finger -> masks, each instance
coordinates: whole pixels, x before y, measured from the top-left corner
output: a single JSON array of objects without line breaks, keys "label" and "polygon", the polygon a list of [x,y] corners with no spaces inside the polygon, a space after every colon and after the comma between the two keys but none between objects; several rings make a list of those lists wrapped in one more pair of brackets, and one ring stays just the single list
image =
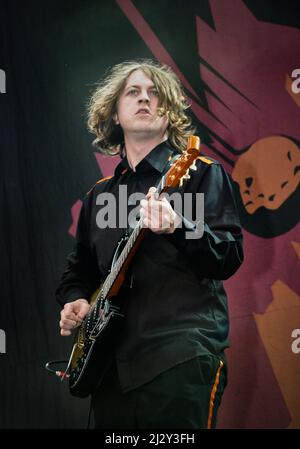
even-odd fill
[{"label": "finger", "polygon": [[61,329],[60,331],[60,335],[63,336],[67,336],[71,335],[71,331],[69,330]]},{"label": "finger", "polygon": [[155,213],[151,213],[151,211],[149,211],[145,214],[144,221],[145,227],[147,227],[154,231],[155,232],[161,228],[162,226],[162,214],[157,211]]},{"label": "finger", "polygon": [[62,314],[61,315],[63,319],[73,320],[76,321],[77,319],[77,314],[73,312],[66,313],[66,311],[62,311]]},{"label": "finger", "polygon": [[165,204],[164,204],[160,201],[153,200],[152,202],[150,198],[150,200],[151,201],[147,202],[147,207],[141,207],[140,212],[140,216],[144,218],[147,217],[152,221],[152,216],[155,221],[156,217],[158,217],[163,213],[164,213]]},{"label": "finger", "polygon": [[69,312],[73,311],[74,305],[74,303],[72,302],[68,303],[67,302],[64,306],[64,310],[68,311]]},{"label": "finger", "polygon": [[145,228],[149,228],[149,221],[147,217],[144,217],[143,222],[143,227]]},{"label": "finger", "polygon": [[66,316],[67,315],[71,317],[71,316],[75,316],[75,309],[76,307],[74,302],[70,303],[68,303],[64,305],[64,307],[62,311],[63,314],[64,312]]},{"label": "finger", "polygon": [[74,320],[64,319],[63,318],[60,322],[60,327],[68,330],[71,329],[75,328],[78,322]]},{"label": "finger", "polygon": [[82,322],[88,313],[89,311],[90,307],[87,303],[86,305],[83,305],[83,306],[79,312],[78,313],[77,317],[77,321],[80,321],[80,323]]},{"label": "finger", "polygon": [[159,233],[163,233],[165,231],[156,226],[153,226],[153,223],[150,223],[148,219],[146,218],[144,222],[144,227],[145,227],[149,229],[153,232],[159,234]]},{"label": "finger", "polygon": [[169,201],[164,197],[160,199],[160,203],[162,206],[164,213],[170,213],[174,210],[173,209]]},{"label": "finger", "polygon": [[79,300],[81,301],[77,301],[74,305],[74,311],[76,315],[76,317],[81,317],[82,319],[82,315],[84,317],[90,308],[90,304],[88,302]]},{"label": "finger", "polygon": [[161,202],[167,206],[168,208],[171,207],[172,207],[170,203],[169,202],[166,197],[162,197],[161,200]]},{"label": "finger", "polygon": [[161,209],[162,205],[165,207],[165,205],[160,200],[153,197],[150,197],[148,204],[148,210],[155,211],[157,211]]},{"label": "finger", "polygon": [[153,230],[154,226],[155,228],[155,224],[152,219],[148,216],[146,216],[143,221],[143,226],[152,230]]}]

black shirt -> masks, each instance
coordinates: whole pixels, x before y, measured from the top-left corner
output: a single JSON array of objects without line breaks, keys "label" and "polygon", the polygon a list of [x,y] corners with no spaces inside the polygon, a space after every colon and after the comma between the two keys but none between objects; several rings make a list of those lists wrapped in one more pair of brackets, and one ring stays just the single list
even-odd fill
[{"label": "black shirt", "polygon": [[[222,281],[234,274],[243,261],[242,234],[230,179],[220,164],[207,158],[199,158],[196,163],[197,171],[190,171],[191,178],[176,190],[181,194],[189,192],[193,198],[192,207],[195,214],[196,193],[204,193],[204,222],[184,219],[184,225],[172,234],[156,234],[148,229],[130,268],[130,276],[119,294],[126,303],[124,327],[119,335],[115,353],[121,385],[125,392],[149,381],[162,372],[177,364],[202,354],[212,353],[222,358],[224,349],[228,346],[228,317],[227,300]],[[89,298],[107,274],[116,244],[127,229],[118,227],[120,223],[116,215],[116,228],[99,229],[99,212],[106,205],[99,205],[101,194],[114,194],[117,206],[129,197],[134,192],[147,193],[149,188],[157,184],[170,159],[175,153],[167,141],[154,148],[132,171],[125,157],[117,167],[114,176],[97,183],[84,200],[78,224],[76,246],[68,258],[68,265],[57,291],[57,299],[61,305],[79,298]],[[119,186],[127,186],[127,198],[120,197]],[[187,231],[196,238],[187,238]],[[128,213],[134,206],[128,205]]]}]

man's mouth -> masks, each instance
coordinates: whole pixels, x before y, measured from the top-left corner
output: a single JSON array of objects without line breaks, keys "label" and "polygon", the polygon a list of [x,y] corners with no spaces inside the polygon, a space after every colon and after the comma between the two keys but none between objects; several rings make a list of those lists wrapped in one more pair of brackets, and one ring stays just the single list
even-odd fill
[{"label": "man's mouth", "polygon": [[138,114],[149,114],[150,116],[150,110],[146,108],[142,108],[140,109],[136,112],[136,116]]}]

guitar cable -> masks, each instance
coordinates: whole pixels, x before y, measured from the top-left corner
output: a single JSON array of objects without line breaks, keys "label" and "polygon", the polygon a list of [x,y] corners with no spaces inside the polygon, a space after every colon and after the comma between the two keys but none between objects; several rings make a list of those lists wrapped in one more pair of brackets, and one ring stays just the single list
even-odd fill
[{"label": "guitar cable", "polygon": [[53,365],[63,364],[67,364],[69,362],[65,360],[55,360],[53,361],[48,361],[45,365],[45,369],[53,374],[57,376],[61,379],[61,381],[65,379],[65,378],[69,378],[71,376],[65,371],[57,370],[53,368],[50,367]]},{"label": "guitar cable", "polygon": [[[50,361],[46,362],[45,367],[46,370],[55,375],[59,377],[62,381],[65,379],[70,377],[71,376],[64,371],[58,370],[50,367],[53,365],[63,364],[62,363],[66,364],[69,362],[66,360],[57,360],[53,361]],[[90,429],[91,424],[92,410],[92,399],[91,397],[89,407],[87,420],[86,429]]]}]

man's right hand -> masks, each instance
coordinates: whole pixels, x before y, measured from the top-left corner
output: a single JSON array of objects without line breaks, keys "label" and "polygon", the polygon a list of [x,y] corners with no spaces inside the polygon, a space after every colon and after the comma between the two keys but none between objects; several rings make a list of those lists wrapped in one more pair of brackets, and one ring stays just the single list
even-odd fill
[{"label": "man's right hand", "polygon": [[61,312],[61,319],[59,324],[60,326],[60,334],[63,336],[67,336],[71,335],[72,330],[80,325],[90,309],[90,305],[86,299],[81,298],[77,300],[66,304],[65,304],[64,308]]}]

